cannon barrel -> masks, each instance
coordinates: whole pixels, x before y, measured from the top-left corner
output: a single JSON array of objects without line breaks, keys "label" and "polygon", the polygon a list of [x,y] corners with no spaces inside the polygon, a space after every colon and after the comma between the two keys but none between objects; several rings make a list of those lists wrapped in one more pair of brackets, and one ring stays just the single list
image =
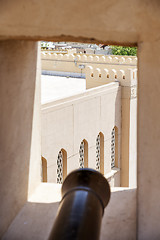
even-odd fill
[{"label": "cannon barrel", "polygon": [[60,203],[58,211],[54,225],[50,235],[49,240],[98,240],[100,235],[100,230],[102,218],[104,210],[108,203],[110,198],[110,189],[109,185],[107,181],[102,174],[92,169],[82,168],[84,169],[79,169],[72,172],[67,176],[63,183],[61,193],[62,191],[62,199]]}]

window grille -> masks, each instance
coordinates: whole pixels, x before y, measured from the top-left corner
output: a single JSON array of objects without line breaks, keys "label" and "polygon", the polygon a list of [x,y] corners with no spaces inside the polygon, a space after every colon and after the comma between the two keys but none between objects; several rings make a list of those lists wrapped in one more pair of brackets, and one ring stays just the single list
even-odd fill
[{"label": "window grille", "polygon": [[111,137],[111,168],[115,167],[115,126],[112,130]]},{"label": "window grille", "polygon": [[84,141],[82,141],[80,145],[79,154],[79,160],[80,168],[84,168]]},{"label": "window grille", "polygon": [[96,170],[99,171],[100,171],[100,159],[101,161],[100,156],[100,135],[99,133],[96,139]]},{"label": "window grille", "polygon": [[57,183],[62,184],[63,180],[63,152],[61,151],[59,151],[57,161]]}]

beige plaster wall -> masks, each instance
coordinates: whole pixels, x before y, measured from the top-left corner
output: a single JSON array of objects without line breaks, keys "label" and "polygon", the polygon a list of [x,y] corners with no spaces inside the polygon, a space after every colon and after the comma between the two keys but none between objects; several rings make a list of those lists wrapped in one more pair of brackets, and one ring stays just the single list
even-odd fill
[{"label": "beige plaster wall", "polygon": [[[122,0],[116,1],[112,0],[102,1],[92,1],[88,8],[83,8],[86,4],[86,0],[76,1],[69,1],[67,6],[64,10],[65,1],[61,0],[57,2],[55,8],[55,1],[40,1],[36,2],[33,0],[17,0],[13,1],[7,0],[1,2],[0,35],[1,40],[8,39],[38,40],[43,39],[56,41],[69,40],[74,40],[81,41],[86,40],[90,42],[97,41],[109,44],[116,43],[134,45],[138,44],[139,48],[139,75],[138,106],[138,204],[138,210],[137,214],[138,226],[137,237],[140,239],[156,239],[160,235],[159,220],[159,207],[160,201],[156,201],[160,198],[159,187],[160,178],[159,171],[159,159],[160,131],[159,124],[160,120],[159,107],[157,103],[160,99],[159,89],[160,87],[159,82],[160,70],[159,66],[160,44],[159,40],[160,36],[160,7],[159,0],[150,1],[148,0]],[[13,147],[18,143],[9,141],[11,135],[13,136],[15,132],[15,122],[11,132],[6,120],[10,118],[10,113],[17,111],[15,106],[10,111],[11,102],[5,101],[5,119],[3,122],[2,131],[6,130],[6,134],[2,134],[2,142]],[[0,73],[8,77],[6,82],[9,86],[9,91],[13,91],[10,74],[8,76],[8,65],[3,59],[3,67]],[[24,103],[22,109],[22,103],[25,97],[32,96],[33,87],[29,89],[27,95],[20,96],[20,106],[18,115],[24,116]],[[33,69],[35,62],[27,61],[27,65],[24,64],[22,69]],[[6,95],[6,89],[4,85],[0,91],[2,91],[1,98],[2,103]],[[4,165],[10,157],[6,155],[2,157],[1,165]],[[8,167],[9,171],[5,171],[5,178],[8,174],[14,176],[14,170]],[[26,106],[28,114],[32,111],[33,103]],[[4,201],[6,205],[11,206],[6,202],[12,201],[7,194]],[[16,49],[14,53],[18,55],[17,59],[24,58]],[[1,42],[1,52],[5,50],[4,46],[8,43]],[[29,130],[26,134],[20,135],[22,140],[27,137],[27,133],[31,134]],[[36,45],[25,42],[25,48],[27,51],[29,45]],[[26,150],[27,145],[22,144],[22,148]],[[25,124],[29,119],[23,119]],[[14,59],[13,65],[17,63]],[[25,55],[28,57],[28,50]],[[30,70],[23,77],[25,78]],[[19,86],[16,81],[16,88]],[[6,61],[10,61],[7,56]],[[18,96],[22,91],[18,91]],[[19,153],[18,160],[21,157]]]},{"label": "beige plaster wall", "polygon": [[137,173],[136,175],[137,167],[137,68],[125,68],[119,64],[115,70],[115,68],[109,69],[107,65],[106,66],[107,68],[102,69],[98,68],[94,68],[91,66],[87,66],[86,71],[86,88],[88,89],[106,84],[110,82],[114,82],[116,81],[120,83],[122,89],[121,102],[122,120],[121,133],[122,131],[121,140],[121,187],[136,187],[137,179]]},{"label": "beige plaster wall", "polygon": [[[128,68],[135,68],[137,64],[137,57],[129,56],[119,56],[109,55],[107,56],[103,55],[83,54],[67,54],[57,53],[46,51],[47,52],[41,51],[42,70],[69,72],[82,73],[86,73],[87,66],[91,66],[95,69],[97,68],[101,70],[101,71],[106,68],[110,70],[113,68],[117,70],[121,69],[125,70]],[[80,65],[84,65],[84,69],[80,69]]]},{"label": "beige plaster wall", "polygon": [[[53,226],[58,208],[60,199],[60,185],[51,183],[41,183],[33,195],[29,199],[27,203],[21,210],[12,223],[3,238],[3,240],[20,240],[18,239],[28,240],[32,239],[33,240],[47,240]],[[136,189],[122,188],[112,188],[111,191],[112,192],[110,201],[107,207],[106,207],[102,221],[100,240],[104,240],[108,239],[113,240],[117,239],[130,240],[136,240]]]},{"label": "beige plaster wall", "polygon": [[0,150],[1,154],[0,175],[0,219],[1,217],[0,226],[0,237],[5,232],[10,223],[27,200],[28,190],[28,181],[30,158],[33,117],[34,101],[37,60],[37,43],[21,41],[15,41],[0,41],[0,107],[1,111],[0,126]]},{"label": "beige plaster wall", "polygon": [[[143,239],[147,240],[152,239],[159,239],[160,233],[159,223],[160,215],[160,193],[159,189],[160,175],[159,146],[160,140],[160,129],[159,125],[160,119],[160,104],[160,76],[160,60],[159,56],[160,50],[160,42],[158,39],[157,42],[148,43],[144,43],[139,45],[140,50],[139,59],[139,67],[140,69],[139,74],[138,103],[138,152],[137,150],[138,158],[138,203],[138,233],[139,239]],[[150,60],[147,59],[148,55]],[[152,51],[148,50],[152,49]]]},{"label": "beige plaster wall", "polygon": [[66,9],[64,7],[67,1],[61,0],[57,2],[49,0],[43,1],[34,2],[34,0],[24,1],[26,0],[15,0],[14,2],[7,0],[2,2],[1,6],[0,33],[0,39],[7,39],[15,38],[20,39],[31,39],[38,40],[42,39],[58,41],[72,41],[77,40],[77,41],[102,42],[109,44],[117,43],[126,44],[126,43],[135,45],[139,42],[146,41],[155,41],[160,35],[159,29],[160,25],[159,12],[159,0],[150,1],[148,0],[133,0],[129,1],[125,0],[113,1],[115,0],[99,1],[101,2],[95,1],[89,2],[89,7],[85,8],[86,4],[86,0],[82,0],[79,2],[69,1]]},{"label": "beige plaster wall", "polygon": [[[112,84],[105,85],[98,88],[89,90],[84,93],[71,97],[57,101],[42,105],[42,155],[47,159],[48,173],[47,177],[49,182],[56,182],[57,172],[57,159],[58,153],[63,147],[67,152],[67,173],[79,167],[79,149],[81,141],[84,139],[88,141],[88,166],[95,169],[96,165],[96,137],[101,131],[104,135],[104,174],[111,172],[111,131],[115,125],[118,129],[118,166],[120,169],[120,152],[121,130],[121,90],[118,83],[110,83]],[[117,186],[120,186],[120,181],[116,180]]]},{"label": "beige plaster wall", "polygon": [[137,98],[135,97],[136,98],[131,98],[130,103],[130,119],[129,126],[130,124],[129,139],[129,186],[133,188],[133,187],[136,188],[137,186]]},{"label": "beige plaster wall", "polygon": [[[119,65],[108,67],[108,65],[105,65],[104,68],[97,68],[90,66],[90,65],[86,67],[86,89],[88,89],[106,84],[111,82],[118,81],[124,87],[130,87],[133,85],[137,85],[137,69],[135,65],[134,64],[134,68],[132,68],[118,64]],[[128,97],[130,97],[131,93],[131,90],[126,88]],[[126,90],[124,94],[126,95]]]},{"label": "beige plaster wall", "polygon": [[41,69],[40,50],[40,41],[37,47],[38,48],[37,55],[36,74],[35,85],[34,104],[33,114],[32,133],[31,143],[30,160],[29,167],[28,186],[28,196],[30,196],[34,191],[36,187],[40,184],[41,180],[41,170],[42,166],[41,157],[41,98],[40,100],[41,92],[41,78],[40,80],[41,74]]}]

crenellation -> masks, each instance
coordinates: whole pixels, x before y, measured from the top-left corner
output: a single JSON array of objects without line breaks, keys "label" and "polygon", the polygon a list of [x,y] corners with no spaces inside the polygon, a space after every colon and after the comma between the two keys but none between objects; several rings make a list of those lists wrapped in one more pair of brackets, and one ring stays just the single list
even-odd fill
[{"label": "crenellation", "polygon": [[119,58],[117,57],[113,57],[112,59],[112,63],[119,63]]},{"label": "crenellation", "polygon": [[95,80],[99,81],[100,79],[98,78],[101,78],[101,72],[100,68],[96,68],[93,73],[93,81],[97,81]]},{"label": "crenellation", "polygon": [[104,80],[108,78],[109,78],[109,70],[106,68],[102,70],[101,73],[102,81],[104,78]]},{"label": "crenellation", "polygon": [[83,62],[87,62],[87,56],[85,54],[81,56],[81,61]]},{"label": "crenellation", "polygon": [[109,80],[112,81],[110,82],[115,81],[117,74],[116,70],[115,69],[111,69],[109,72]]},{"label": "crenellation", "polygon": [[99,60],[100,62],[105,63],[106,61],[106,57],[105,56],[101,56]]},{"label": "crenellation", "polygon": [[125,74],[124,70],[120,70],[122,69],[118,70],[117,71],[117,80],[121,82],[124,78],[125,80]]},{"label": "crenellation", "polygon": [[128,68],[130,69],[125,70],[125,79],[122,80],[124,81],[121,81],[122,87],[123,85],[126,86],[130,86],[137,85],[137,80],[136,69],[132,69]]},{"label": "crenellation", "polygon": [[91,76],[93,73],[93,67],[91,66],[87,66],[86,69],[86,79],[92,78],[91,77]]},{"label": "crenellation", "polygon": [[119,81],[122,87],[124,86],[126,87],[137,86],[137,71],[136,67],[135,69],[130,68],[124,69],[106,68],[103,69],[99,68],[95,68],[91,66],[87,66],[86,71],[86,87],[87,89],[95,87],[99,85],[101,85],[116,81]]},{"label": "crenellation", "polygon": [[55,52],[53,55],[53,59],[56,60],[57,58],[57,54]]},{"label": "crenellation", "polygon": [[111,56],[107,56],[106,59],[107,64],[108,63],[112,63],[112,57]]},{"label": "crenellation", "polygon": [[132,63],[132,59],[129,57],[127,58],[126,59],[126,63],[131,64]]},{"label": "crenellation", "polygon": [[[119,65],[123,65],[125,67],[129,66],[132,68],[136,66],[137,64],[137,57],[129,56],[131,57],[125,56],[118,56],[110,55],[104,56],[106,55],[85,54],[69,53],[64,53],[62,52],[56,53],[49,51],[42,51],[41,53],[42,65],[42,69],[45,70],[44,67],[46,67],[46,60],[54,60],[58,61],[58,64],[56,68],[57,71],[61,71],[59,70],[59,66],[61,70],[63,67],[64,62],[69,60],[70,62],[75,62],[76,59],[76,61],[84,63],[85,65],[92,64],[95,66],[95,65],[99,65],[98,67],[101,69],[105,67],[104,65],[109,64],[112,68],[112,63],[115,67],[113,68],[119,68]],[[71,63],[71,65],[68,65],[68,71],[71,71],[73,68],[73,64]],[[78,66],[77,65],[74,71],[75,72],[79,72]],[[49,66],[49,70],[54,70],[51,65]]]},{"label": "crenellation", "polygon": [[76,55],[77,61],[81,61],[81,55],[77,54],[79,55]]},{"label": "crenellation", "polygon": [[74,61],[75,57],[74,54],[69,54],[68,57],[69,60]]},{"label": "crenellation", "polygon": [[135,65],[137,65],[137,57],[135,57],[132,59],[132,63]]},{"label": "crenellation", "polygon": [[120,65],[121,64],[125,63],[125,58],[124,57],[120,57],[119,60]]},{"label": "crenellation", "polygon": [[100,60],[99,56],[95,56],[93,57],[94,61],[95,62],[99,62]]},{"label": "crenellation", "polygon": [[57,60],[62,60],[63,58],[63,54],[58,54],[57,56]]},{"label": "crenellation", "polygon": [[64,54],[63,56],[63,60],[68,60],[69,58],[69,54]]},{"label": "crenellation", "polygon": [[93,56],[89,55],[91,56],[88,56],[88,62],[93,62]]}]

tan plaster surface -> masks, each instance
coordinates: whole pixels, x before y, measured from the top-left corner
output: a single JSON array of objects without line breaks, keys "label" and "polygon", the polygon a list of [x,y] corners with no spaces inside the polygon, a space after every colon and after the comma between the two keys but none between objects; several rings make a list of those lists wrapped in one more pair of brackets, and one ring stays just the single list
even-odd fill
[{"label": "tan plaster surface", "polygon": [[40,58],[40,45],[39,43],[37,54],[36,76],[35,83],[34,105],[33,114],[32,130],[31,145],[30,158],[29,167],[28,186],[28,196],[30,196],[34,191],[36,187],[40,184],[41,180],[41,163],[42,165],[41,158],[41,104],[40,106],[41,101],[40,96],[41,98],[41,86],[40,75],[41,71]]},{"label": "tan plaster surface", "polygon": [[[159,86],[160,67],[160,41],[159,43],[160,35],[160,5],[159,0],[130,0],[132,1],[124,0],[116,1],[112,0],[87,2],[90,7],[85,9],[86,1],[82,0],[77,2],[69,0],[67,8],[64,8],[65,4],[65,0],[55,1],[48,0],[44,2],[31,0],[27,1],[23,0],[6,0],[1,2],[0,35],[1,39],[31,39],[38,40],[42,39],[63,40],[76,40],[80,41],[85,40],[92,41],[92,38],[99,39],[103,42],[110,43],[117,43],[133,45],[138,44],[139,50],[139,61],[138,65],[139,69],[138,112],[138,201],[138,210],[137,214],[138,226],[137,235],[138,239],[158,239],[160,234],[159,221],[159,212],[160,206],[159,195],[159,184],[160,180],[159,167],[159,160],[160,130],[159,125],[160,119],[159,108],[160,84]],[[26,193],[27,177],[26,171],[21,178],[25,180],[20,182],[16,179],[21,176],[16,174],[17,173],[20,160],[29,155],[30,143],[28,139],[31,135],[31,114],[33,107],[33,94],[34,88],[31,87],[33,78],[27,75],[35,72],[34,66],[36,59],[33,53],[31,58],[31,50],[35,49],[35,44],[31,43],[25,42],[25,51],[22,45],[23,50],[13,46],[10,42],[1,42],[1,69],[0,74],[6,77],[1,79],[1,103],[5,103],[5,121],[3,118],[1,128],[3,133],[1,140],[4,145],[1,145],[4,151],[9,145],[13,149],[7,155],[1,155],[2,159],[1,164],[3,175],[1,175],[5,185],[2,189],[3,202],[6,205],[1,205],[5,210],[6,217],[3,222],[4,231],[10,210],[10,204],[15,198],[10,199],[10,192],[5,189],[10,189],[14,196],[20,196],[17,191],[21,193],[21,188],[14,188],[17,182],[23,185],[23,197]],[[18,122],[20,129],[22,129],[20,120],[23,115],[23,129],[18,136],[18,141],[13,141],[15,137],[17,118],[13,116],[18,116]],[[19,101],[11,101],[5,98],[11,91],[18,96]],[[22,201],[18,198],[18,204],[15,204],[16,212],[13,208],[12,217],[19,210],[19,201],[24,204],[25,196]],[[26,157],[27,160],[21,162],[22,169],[25,169],[22,165],[28,168],[29,157]],[[14,79],[12,68],[10,72],[10,67],[15,65],[18,70],[14,72]],[[19,149],[19,144],[22,149],[17,151],[15,156],[15,149]],[[26,110],[29,117],[24,118]],[[123,229],[122,227],[118,234],[122,233]],[[15,60],[11,61],[11,55]],[[10,119],[9,125],[6,119]],[[19,79],[23,81],[19,84]],[[15,90],[20,88],[20,92]],[[20,44],[17,41],[15,45]],[[19,106],[18,110],[15,106]]]},{"label": "tan plaster surface", "polygon": [[[52,182],[56,183],[57,173],[57,159],[58,153],[63,147],[67,152],[68,163],[67,166],[67,173],[79,167],[79,150],[81,141],[84,139],[88,142],[88,166],[95,169],[96,165],[96,137],[101,131],[104,135],[104,172],[105,174],[111,171],[111,132],[114,126],[117,126],[119,135],[119,140],[120,142],[121,130],[121,89],[118,83],[110,83],[110,84],[102,86],[98,88],[88,90],[78,95],[55,101],[42,105],[42,155],[47,159],[47,164],[48,182]],[[119,160],[120,160],[121,151],[119,146],[118,152]]]},{"label": "tan plaster surface", "polygon": [[[60,198],[60,190],[61,186],[60,184],[46,183],[41,183],[29,200],[24,206],[18,214],[10,226],[3,238],[3,240],[38,240],[47,240],[54,222],[57,212],[59,204]],[[136,239],[135,236],[136,220],[135,222],[136,208],[136,189],[120,188],[112,188],[112,193],[111,198],[109,204],[106,209],[102,221],[101,240],[111,239],[112,240],[119,239],[119,233],[124,240]],[[127,211],[125,210],[127,205]]]},{"label": "tan plaster surface", "polygon": [[125,0],[113,1],[115,0],[105,1],[95,1],[88,2],[90,8],[85,8],[86,4],[85,0],[78,2],[70,0],[65,8],[64,7],[66,4],[65,0],[56,1],[46,0],[45,4],[41,1],[36,2],[32,0],[27,1],[23,0],[15,0],[14,2],[7,0],[1,3],[0,35],[1,39],[11,38],[32,39],[38,39],[67,40],[82,40],[90,39],[87,41],[99,40],[105,42],[110,42],[135,44],[141,41],[151,41],[155,40],[160,36],[159,0],[150,1],[148,0],[135,0],[129,1]]},{"label": "tan plaster surface", "polygon": [[[55,53],[51,51],[49,51],[43,52],[42,50],[41,55],[42,70],[58,71],[67,72],[82,73],[86,73],[87,67],[90,66],[94,68],[94,69],[98,68],[102,71],[106,68],[109,70],[115,69],[117,70],[121,69],[125,70],[128,68],[135,68],[137,64],[137,57],[133,56],[123,56],[105,55],[73,54],[69,54]],[[80,65],[83,65],[84,67],[85,68],[81,69]]]},{"label": "tan plaster surface", "polygon": [[[158,53],[160,53],[160,42],[159,40],[153,44],[146,43],[140,44],[139,67],[140,69],[139,74],[138,103],[138,148],[137,152],[138,156],[138,180],[138,233],[139,239],[146,240],[152,239],[154,240],[159,239],[160,233],[159,223],[160,215],[160,190],[159,192],[160,172],[159,150],[160,142],[160,98],[160,58]],[[152,52],[148,50],[152,48]]]},{"label": "tan plaster surface", "polygon": [[[0,237],[5,231],[10,223],[27,200],[28,190],[30,156],[31,146],[31,139],[33,115],[35,86],[37,53],[37,43],[21,41],[0,41],[0,99],[1,97],[0,106],[1,113],[0,124],[0,153],[1,151],[0,178]],[[16,62],[12,60],[16,58]]]},{"label": "tan plaster surface", "polygon": [[122,188],[112,188],[112,192],[110,201],[108,205],[105,210],[104,216],[102,221],[102,225],[101,232],[100,240],[104,240],[109,239],[117,240],[121,239],[126,240],[136,240],[136,189]]}]

